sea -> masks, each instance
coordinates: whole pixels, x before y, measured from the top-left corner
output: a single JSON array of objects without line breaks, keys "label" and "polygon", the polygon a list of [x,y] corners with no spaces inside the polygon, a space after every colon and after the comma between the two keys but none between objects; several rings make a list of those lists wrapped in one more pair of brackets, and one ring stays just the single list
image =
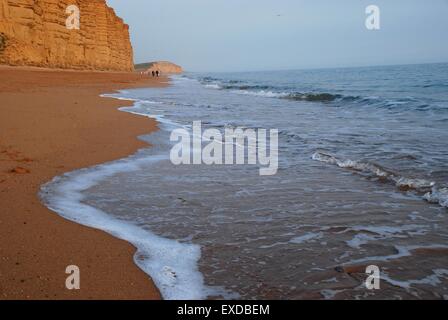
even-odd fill
[{"label": "sea", "polygon": [[[152,145],[127,158],[67,173],[42,186],[41,199],[50,209],[70,220],[103,230],[134,245],[137,249],[134,262],[153,279],[165,299],[448,299],[448,63],[433,64],[237,73],[189,73],[170,77],[169,87],[126,90],[104,96],[134,101],[134,106],[121,108],[122,111],[157,119],[159,131],[140,137]],[[174,165],[170,160],[170,152],[175,142],[169,140],[172,131],[180,128],[191,131],[193,121],[201,121],[204,129],[248,128],[278,130],[278,173],[268,176],[259,175],[259,165]],[[379,270],[380,288],[369,288],[365,283],[373,279],[365,272],[369,265]]]}]

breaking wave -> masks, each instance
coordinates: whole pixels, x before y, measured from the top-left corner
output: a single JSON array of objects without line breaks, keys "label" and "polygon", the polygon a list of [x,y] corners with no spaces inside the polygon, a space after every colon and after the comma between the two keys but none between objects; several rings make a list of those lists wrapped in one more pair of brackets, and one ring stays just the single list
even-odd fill
[{"label": "breaking wave", "polygon": [[403,191],[411,190],[421,194],[423,194],[423,199],[431,203],[435,203],[447,208],[448,208],[448,188],[438,188],[435,184],[435,182],[424,179],[404,177],[396,173],[377,164],[366,162],[356,161],[348,159],[340,159],[332,155],[320,152],[317,152],[312,155],[312,159],[318,161],[338,166],[338,167],[352,170],[375,177],[382,181],[394,183],[396,187]]},{"label": "breaking wave", "polygon": [[252,84],[246,84],[240,81],[233,80],[225,82],[224,83],[218,79],[207,77],[201,79],[202,84],[207,88],[219,90],[229,90],[235,93],[273,98],[279,98],[294,101],[324,102],[343,101],[353,101],[361,98],[360,97],[346,96],[339,94],[333,94],[325,92],[296,92],[291,90],[291,88],[285,88],[281,89],[267,85]]},{"label": "breaking wave", "polygon": [[273,90],[268,90],[272,88],[265,86],[246,86],[248,85],[240,86],[222,86],[218,84],[207,84],[204,86],[211,89],[224,90],[230,90],[234,93],[241,94],[257,96],[273,98],[277,98],[295,101],[322,102],[345,101],[352,101],[357,99],[357,97],[345,96],[337,94],[323,93],[306,93],[296,92],[292,93],[288,92],[277,92]]},{"label": "breaking wave", "polygon": [[439,204],[443,207],[448,208],[448,188],[444,188],[438,189],[435,187],[433,187],[432,190],[424,195],[423,198],[427,201],[431,203]]}]

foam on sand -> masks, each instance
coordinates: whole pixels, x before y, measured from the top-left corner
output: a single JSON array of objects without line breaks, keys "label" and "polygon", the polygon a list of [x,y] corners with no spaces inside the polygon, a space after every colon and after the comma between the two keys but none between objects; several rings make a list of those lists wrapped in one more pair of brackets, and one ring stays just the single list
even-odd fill
[{"label": "foam on sand", "polygon": [[[94,186],[107,178],[119,173],[136,171],[147,165],[168,159],[166,155],[142,156],[138,153],[127,158],[71,172],[55,178],[48,183],[42,186],[40,195],[45,205],[50,209],[65,218],[83,225],[99,229],[134,245],[138,249],[133,259],[139,267],[151,277],[165,299],[173,300],[182,299],[204,299],[210,296],[234,297],[230,293],[219,287],[209,287],[204,284],[204,279],[197,266],[199,260],[201,256],[201,249],[199,245],[184,243],[158,236],[145,229],[126,221],[118,219],[106,213],[83,202],[85,198],[83,192]],[[132,108],[126,108],[127,112],[132,112]],[[133,100],[129,99],[116,97],[123,100]]]}]

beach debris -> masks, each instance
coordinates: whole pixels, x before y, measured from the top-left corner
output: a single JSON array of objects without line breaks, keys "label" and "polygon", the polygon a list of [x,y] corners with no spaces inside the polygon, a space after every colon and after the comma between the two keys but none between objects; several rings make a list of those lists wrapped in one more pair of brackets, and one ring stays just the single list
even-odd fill
[{"label": "beach debris", "polygon": [[30,170],[22,167],[17,167],[15,168],[14,168],[10,171],[11,173],[20,174],[27,174],[31,172]]}]

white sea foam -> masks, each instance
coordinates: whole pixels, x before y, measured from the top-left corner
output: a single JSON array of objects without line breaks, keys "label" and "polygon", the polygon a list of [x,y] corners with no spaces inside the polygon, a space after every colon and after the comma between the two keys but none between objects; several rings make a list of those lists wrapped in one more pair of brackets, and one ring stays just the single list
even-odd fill
[{"label": "white sea foam", "polygon": [[312,159],[318,161],[336,165],[342,168],[353,169],[353,170],[362,171],[373,174],[379,177],[384,177],[389,178],[394,181],[400,179],[391,172],[377,165],[369,163],[356,161],[349,159],[345,159],[341,160],[334,156],[323,153],[317,152],[312,155]]},{"label": "white sea foam", "polygon": [[424,179],[403,177],[378,165],[370,163],[356,161],[348,159],[342,160],[334,156],[319,152],[317,152],[312,155],[312,159],[318,161],[330,164],[336,165],[341,168],[351,169],[353,170],[375,175],[376,177],[388,180],[394,183],[398,188],[406,190],[414,190],[418,192],[425,193],[423,198],[429,202],[439,204],[444,207],[448,207],[448,188],[438,188],[435,186],[435,182]]},{"label": "white sea foam", "polygon": [[310,241],[320,239],[323,237],[323,233],[321,232],[315,233],[311,232],[304,235],[291,239],[290,242],[296,244],[301,244]]},{"label": "white sea foam", "polygon": [[356,226],[348,228],[346,231],[352,230],[353,231],[358,232],[352,239],[346,242],[349,246],[353,248],[358,249],[363,245],[369,243],[369,242],[394,238],[401,238],[418,235],[425,235],[428,231],[425,226],[419,225],[405,225],[403,226]]},{"label": "white sea foam", "polygon": [[[83,203],[84,197],[83,192],[99,183],[107,178],[119,173],[136,171],[145,166],[162,160],[169,159],[167,155],[156,155],[149,157],[144,157],[137,154],[127,158],[68,173],[55,178],[50,182],[41,187],[41,197],[47,207],[69,220],[91,227],[103,230],[118,238],[128,241],[138,249],[134,257],[135,263],[152,278],[164,298],[169,300],[186,299],[204,299],[210,296],[221,296],[227,298],[238,298],[237,294],[220,287],[209,287],[204,284],[203,276],[198,269],[198,261],[201,256],[201,249],[199,245],[184,243],[158,236],[147,230],[126,221],[118,219],[98,209]],[[124,100],[136,101],[136,105],[148,102],[112,95],[102,95]],[[125,111],[136,113],[131,108],[121,108]]]},{"label": "white sea foam", "polygon": [[423,189],[432,188],[435,184],[435,182],[430,181],[423,179],[419,179],[402,177],[398,177],[395,181],[397,186],[399,187],[413,189],[418,189],[416,190]]},{"label": "white sea foam", "polygon": [[381,274],[381,279],[389,283],[394,286],[403,288],[407,290],[411,289],[412,285],[429,285],[434,287],[438,286],[442,283],[441,279],[448,279],[448,269],[433,269],[433,274],[428,276],[421,279],[400,280],[392,279],[389,274],[383,271]]},{"label": "white sea foam", "polygon": [[448,245],[432,244],[433,245],[421,246],[416,245],[408,246],[393,246],[397,252],[393,254],[389,255],[381,256],[371,256],[353,260],[344,263],[344,265],[354,265],[362,263],[371,262],[383,262],[400,259],[404,257],[412,256],[412,251],[419,249],[448,249]]},{"label": "white sea foam", "polygon": [[289,93],[283,92],[277,92],[261,90],[259,91],[239,90],[232,90],[231,92],[244,95],[248,95],[264,97],[273,98],[281,98],[286,97],[290,94]]},{"label": "white sea foam", "polygon": [[159,156],[149,158],[135,159],[130,158],[123,160],[73,172],[55,178],[49,183],[42,187],[42,197],[49,208],[65,218],[85,225],[103,230],[118,238],[123,239],[131,243],[138,249],[135,258],[136,264],[151,276],[165,299],[205,299],[211,291],[204,286],[203,278],[196,266],[201,254],[199,245],[186,244],[157,236],[130,223],[114,218],[102,211],[83,203],[84,195],[81,193],[108,177],[120,172],[128,172],[138,170],[142,165],[161,160]]},{"label": "white sea foam", "polygon": [[218,90],[222,88],[220,85],[216,84],[206,84],[205,87],[207,88],[214,89]]},{"label": "white sea foam", "polygon": [[327,289],[323,289],[325,290],[321,290],[320,293],[322,295],[325,300],[329,300],[333,299],[336,295],[344,291],[345,290],[339,290]]},{"label": "white sea foam", "polygon": [[166,126],[170,128],[176,128],[181,127],[186,128],[186,126],[175,122],[165,118],[163,115],[146,113],[135,111],[148,104],[159,104],[160,102],[149,100],[130,98],[120,96],[121,94],[125,94],[127,91],[120,90],[118,94],[103,94],[99,96],[103,97],[114,98],[114,99],[134,102],[134,105],[129,107],[122,107],[118,110],[122,111],[142,116],[154,119]]},{"label": "white sea foam", "polygon": [[448,208],[448,188],[444,188],[438,189],[435,187],[433,187],[432,190],[424,195],[424,199],[431,203],[435,203],[440,205],[446,208]]}]

